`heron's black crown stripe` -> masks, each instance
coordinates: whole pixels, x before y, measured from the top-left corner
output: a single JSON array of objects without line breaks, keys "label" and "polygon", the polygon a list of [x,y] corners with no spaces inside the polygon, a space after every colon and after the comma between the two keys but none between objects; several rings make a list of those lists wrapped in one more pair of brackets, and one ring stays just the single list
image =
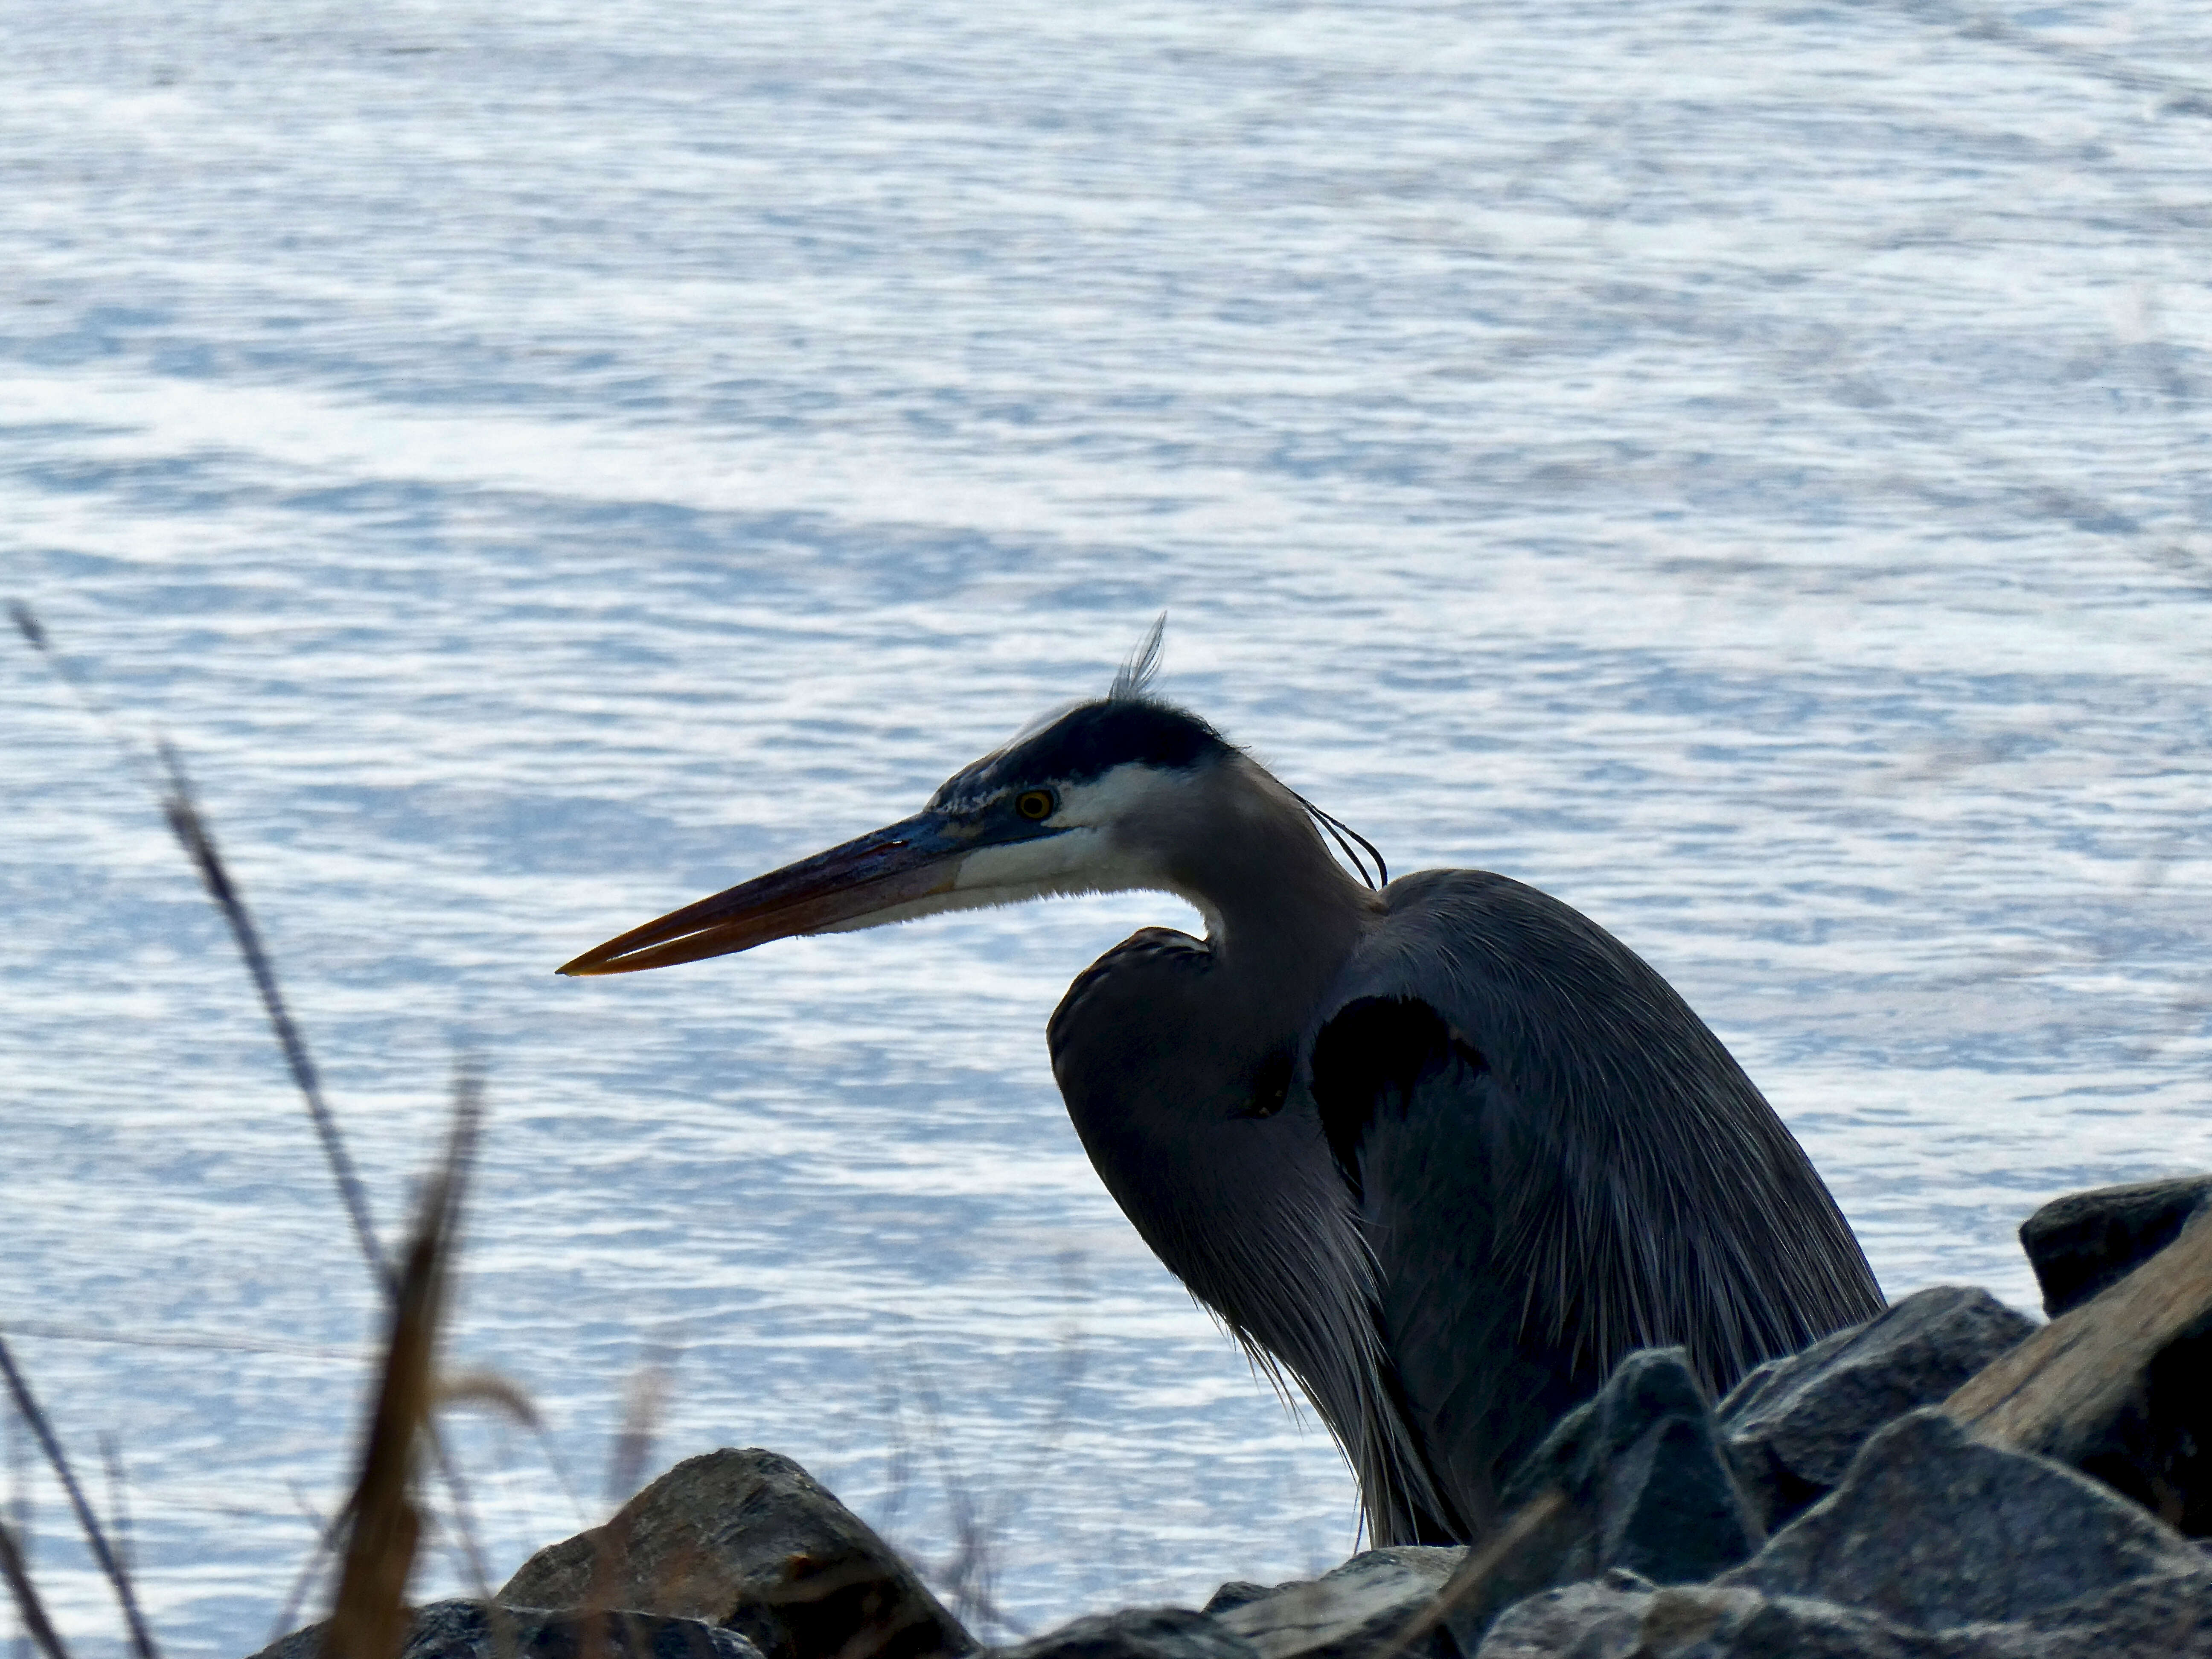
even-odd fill
[{"label": "heron's black crown stripe", "polygon": [[1133,763],[1167,769],[1187,769],[1210,757],[1233,753],[1232,747],[1200,718],[1170,705],[1147,698],[1122,697],[1096,701],[1069,711],[1037,733],[956,774],[938,793],[939,803],[948,804],[1032,783],[1085,783],[1121,765]]}]

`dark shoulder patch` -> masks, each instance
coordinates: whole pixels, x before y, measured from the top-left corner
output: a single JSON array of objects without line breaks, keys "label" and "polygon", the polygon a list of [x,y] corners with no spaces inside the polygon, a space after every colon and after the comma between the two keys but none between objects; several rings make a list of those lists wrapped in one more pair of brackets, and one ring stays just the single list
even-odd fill
[{"label": "dark shoulder patch", "polygon": [[1164,927],[1141,929],[1098,957],[1073,979],[1047,1024],[1048,1051],[1057,1063],[1074,1021],[1094,995],[1109,988],[1117,975],[1166,958],[1209,959],[1211,954],[1206,945],[1185,933]]},{"label": "dark shoulder patch", "polygon": [[1386,1113],[1403,1114],[1422,1083],[1456,1065],[1477,1074],[1489,1070],[1486,1058],[1426,1003],[1414,999],[1375,997],[1355,1000],[1334,1015],[1315,1039],[1311,1060],[1311,1088],[1326,1136],[1338,1168],[1357,1196],[1363,1196],[1360,1148],[1369,1127]]},{"label": "dark shoulder patch", "polygon": [[1072,709],[1035,734],[955,774],[937,793],[934,805],[949,805],[1034,784],[1091,781],[1122,764],[1136,763],[1164,769],[1188,769],[1210,758],[1234,752],[1231,746],[1201,718],[1164,702],[1140,696],[1099,700]]}]

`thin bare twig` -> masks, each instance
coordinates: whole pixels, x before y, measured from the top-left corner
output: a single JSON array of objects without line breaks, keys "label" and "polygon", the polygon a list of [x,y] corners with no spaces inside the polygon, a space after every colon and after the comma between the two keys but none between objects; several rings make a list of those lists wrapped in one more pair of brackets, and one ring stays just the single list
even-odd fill
[{"label": "thin bare twig", "polygon": [[118,1558],[126,1575],[135,1571],[132,1527],[128,1499],[128,1480],[118,1439],[112,1431],[102,1431],[99,1438],[106,1472],[109,1524],[114,1538]]},{"label": "thin bare twig", "polygon": [[665,1349],[655,1348],[633,1375],[626,1391],[623,1422],[611,1447],[606,1483],[606,1500],[617,1504],[624,1504],[641,1486],[643,1472],[651,1457],[669,1391],[669,1356]]},{"label": "thin bare twig", "polygon": [[390,1296],[394,1291],[391,1267],[376,1236],[364,1190],[322,1089],[313,1061],[290,1013],[252,918],[223,863],[175,749],[165,740],[159,746],[167,776],[162,806],[166,819],[227,921],[257,989],[295,1082],[302,1097],[367,1262],[380,1287]]},{"label": "thin bare twig", "polygon": [[[18,1418],[11,1415],[7,1419],[7,1443],[9,1487],[6,1522],[13,1533],[19,1561],[27,1573],[33,1538],[30,1448],[29,1432]],[[30,1659],[33,1641],[27,1626],[19,1630],[11,1645],[12,1659]]]},{"label": "thin bare twig", "polygon": [[159,1659],[158,1650],[140,1611],[127,1572],[112,1548],[46,1415],[16,1364],[3,1336],[0,1336],[0,1367],[21,1417],[32,1431],[65,1492],[95,1559],[113,1587],[130,1630],[132,1647],[141,1659]]},{"label": "thin bare twig", "polygon": [[[364,1189],[320,1084],[312,1056],[283,998],[278,979],[252,917],[225,865],[175,749],[165,741],[159,743],[160,771],[151,775],[142,755],[82,677],[55,653],[46,629],[27,606],[15,601],[9,609],[17,629],[110,735],[135,770],[151,777],[167,821],[228,925],[305,1104],[372,1276],[388,1302],[398,1293],[394,1274],[376,1234]],[[476,1541],[465,1483],[442,1439],[433,1437],[433,1458],[454,1505],[456,1529],[476,1577],[483,1578],[483,1559]],[[481,1082],[471,1060],[464,1090],[480,1091]]]},{"label": "thin bare twig", "polygon": [[15,1601],[27,1634],[49,1659],[70,1659],[69,1652],[52,1622],[31,1579],[22,1552],[12,1529],[0,1522],[0,1576],[4,1576]]},{"label": "thin bare twig", "polygon": [[380,1289],[388,1298],[395,1291],[391,1268],[374,1232],[364,1191],[326,1100],[311,1054],[284,1001],[278,981],[249,910],[224,865],[175,749],[164,740],[156,744],[161,767],[150,769],[141,749],[125,734],[115,717],[76,671],[56,653],[48,630],[27,605],[13,600],[9,611],[20,634],[107,733],[128,763],[156,792],[166,820],[230,927],[313,1125],[364,1255]]},{"label": "thin bare twig", "polygon": [[423,1428],[424,1437],[451,1500],[453,1530],[467,1577],[482,1600],[489,1601],[491,1593],[488,1564],[477,1539],[472,1504],[468,1486],[437,1422],[434,1411],[441,1397],[437,1379],[434,1376]]},{"label": "thin bare twig", "polygon": [[303,1502],[301,1506],[318,1529],[315,1545],[295,1577],[264,1645],[272,1645],[292,1631],[297,1613],[318,1583],[343,1532],[346,1513],[325,1520],[315,1516]]}]

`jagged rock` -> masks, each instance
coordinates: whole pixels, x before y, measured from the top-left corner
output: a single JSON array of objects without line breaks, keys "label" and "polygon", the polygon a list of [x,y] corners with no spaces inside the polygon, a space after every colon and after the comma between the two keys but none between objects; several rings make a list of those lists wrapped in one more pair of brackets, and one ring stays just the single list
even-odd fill
[{"label": "jagged rock", "polygon": [[2098,1294],[2175,1240],[2188,1220],[2212,1197],[2212,1175],[2095,1189],[2063,1197],[2043,1206],[2020,1226],[2019,1236],[2043,1291],[2045,1312],[2054,1319]]},{"label": "jagged rock", "polygon": [[1838,1482],[1862,1445],[1874,1431],[1911,1409],[1938,1403],[2037,1329],[2033,1321],[1975,1287],[1933,1287],[1905,1298],[1864,1324],[1824,1339],[1799,1354],[1761,1366],[1730,1392],[1716,1413],[1738,1473],[1770,1528],[1784,1523]]},{"label": "jagged rock", "polygon": [[1968,1624],[2020,1621],[2134,1581],[2177,1572],[2203,1574],[2208,1589],[2212,1584],[2202,1553],[2139,1508],[2059,1463],[1982,1443],[1939,1410],[1911,1412],[1870,1438],[1835,1492],[1773,1538],[1753,1560],[1720,1577],[1719,1584],[1859,1607],[1909,1628],[1935,1632]]},{"label": "jagged rock", "polygon": [[1228,1612],[1272,1595],[1278,1589],[1291,1588],[1288,1584],[1269,1586],[1249,1581],[1228,1581],[1219,1585],[1200,1610],[1210,1616]]},{"label": "jagged rock", "polygon": [[1186,1609],[1168,1607],[1130,1610],[1083,1618],[1019,1646],[993,1650],[992,1659],[1260,1659],[1255,1648],[1216,1620]]},{"label": "jagged rock", "polygon": [[1717,1439],[1712,1411],[1681,1349],[1643,1350],[1624,1358],[1596,1396],[1565,1416],[1516,1473],[1504,1497],[1510,1508],[1548,1488],[1558,1487],[1587,1520],[1588,1530],[1571,1558],[1559,1563],[1559,1578],[1588,1579],[1613,1568],[1626,1569],[1661,1584],[1702,1581],[1748,1558],[1764,1540],[1764,1530],[1747,1503]]},{"label": "jagged rock", "polygon": [[[1395,1547],[1361,1553],[1319,1579],[1285,1585],[1255,1600],[1217,1613],[1211,1601],[1207,1608],[1223,1626],[1244,1639],[1262,1659],[1357,1659],[1394,1644],[1415,1618],[1432,1604],[1467,1551],[1462,1548]],[[1449,1636],[1440,1628],[1400,1650],[1413,1659],[1455,1659]]]},{"label": "jagged rock", "polygon": [[701,1620],[742,1632],[769,1659],[920,1659],[972,1652],[978,1645],[887,1545],[794,1462],[771,1451],[723,1449],[685,1461],[641,1490],[605,1525],[547,1547],[531,1558],[496,1595],[501,1604],[569,1609],[609,1606]]},{"label": "jagged rock", "polygon": [[1443,1622],[1462,1651],[1473,1652],[1501,1609],[1540,1589],[1621,1569],[1657,1583],[1702,1580],[1749,1557],[1764,1539],[1764,1532],[1719,1443],[1711,1410],[1681,1349],[1643,1350],[1624,1358],[1596,1396],[1564,1418],[1516,1472],[1503,1494],[1509,1517],[1448,1593]]},{"label": "jagged rock", "polygon": [[2212,1659],[2212,1601],[2202,1574],[2148,1579],[2022,1622],[1970,1626],[1939,1632],[1912,1631],[1861,1609],[1721,1586],[1654,1587],[1588,1582],[1553,1589],[1516,1605],[1499,1618],[1474,1659]]},{"label": "jagged rock", "polygon": [[[454,1600],[428,1604],[418,1609],[399,1659],[763,1659],[757,1648],[738,1633],[695,1620],[623,1612],[580,1613]],[[319,1659],[325,1623],[293,1632],[255,1656],[253,1659]]]}]

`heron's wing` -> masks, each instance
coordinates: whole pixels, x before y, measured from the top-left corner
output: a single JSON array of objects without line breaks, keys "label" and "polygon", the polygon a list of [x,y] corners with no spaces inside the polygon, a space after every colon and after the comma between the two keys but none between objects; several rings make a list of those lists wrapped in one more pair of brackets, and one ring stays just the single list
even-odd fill
[{"label": "heron's wing", "polygon": [[1459,1462],[1522,1437],[1510,1417],[1549,1418],[1552,1392],[1579,1393],[1630,1348],[1680,1344],[1716,1392],[1759,1361],[1880,1310],[1881,1297],[1853,1237],[1799,1146],[1718,1041],[1662,978],[1620,942],[1568,906],[1506,878],[1475,872],[1428,872],[1391,884],[1387,914],[1345,968],[1306,1049],[1307,1078],[1340,1170],[1356,1193],[1379,1269],[1381,1317],[1413,1419],[1427,1436],[1473,1449]]}]

